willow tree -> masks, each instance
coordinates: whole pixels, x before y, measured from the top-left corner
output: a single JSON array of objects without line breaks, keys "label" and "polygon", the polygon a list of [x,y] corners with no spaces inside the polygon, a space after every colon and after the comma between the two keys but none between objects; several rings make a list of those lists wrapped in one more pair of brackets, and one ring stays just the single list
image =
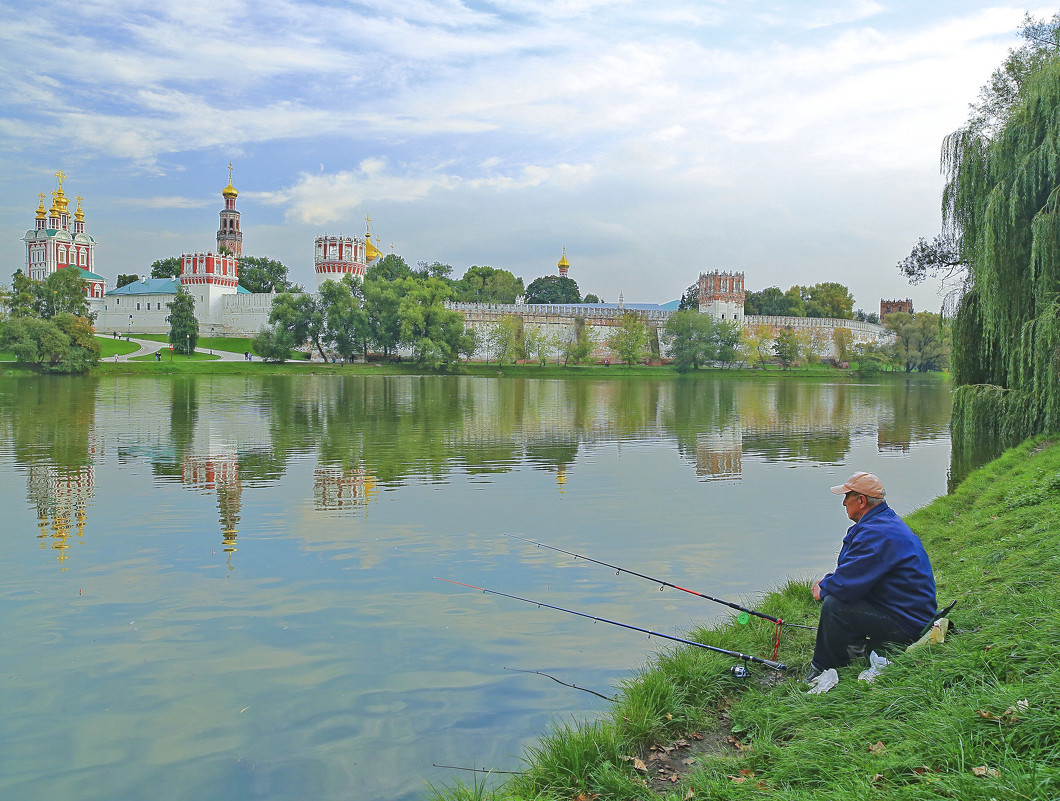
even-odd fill
[{"label": "willow tree", "polygon": [[952,366],[956,388],[952,424],[955,467],[974,449],[985,444],[1010,445],[1031,434],[1060,429],[1060,162],[1060,58],[1053,52],[1022,76],[1013,100],[997,126],[976,125],[976,119],[947,138],[943,146],[943,168],[948,178],[943,197],[944,223],[969,271],[953,327]]}]

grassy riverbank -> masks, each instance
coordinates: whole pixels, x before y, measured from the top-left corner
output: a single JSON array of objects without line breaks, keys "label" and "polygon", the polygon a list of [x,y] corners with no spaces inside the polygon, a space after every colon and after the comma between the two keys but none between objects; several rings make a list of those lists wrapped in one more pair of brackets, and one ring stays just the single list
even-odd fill
[{"label": "grassy riverbank", "polygon": [[[667,651],[621,689],[620,699],[598,722],[560,726],[527,755],[525,771],[491,790],[473,782],[432,790],[436,799],[706,799],[768,798],[787,799],[1046,799],[1060,796],[1060,551],[1060,447],[1042,438],[1022,445],[972,474],[956,491],[908,517],[934,560],[940,603],[959,602],[950,617],[959,630],[944,643],[897,656],[872,685],[856,681],[863,664],[840,671],[840,684],[826,695],[808,695],[800,680],[812,650],[812,633],[785,629],[779,657],[793,667],[785,681],[774,683],[757,667],[748,681],[734,678],[727,672],[734,660],[689,648]],[[770,655],[773,627],[764,621],[692,633],[696,640],[753,654]],[[812,621],[817,611],[806,583],[792,582],[757,602],[757,608],[794,621]]]}]

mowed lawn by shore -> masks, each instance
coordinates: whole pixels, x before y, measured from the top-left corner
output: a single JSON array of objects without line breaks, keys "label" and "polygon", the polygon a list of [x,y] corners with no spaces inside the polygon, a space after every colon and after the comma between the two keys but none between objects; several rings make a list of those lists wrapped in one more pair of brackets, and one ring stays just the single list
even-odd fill
[{"label": "mowed lawn by shore", "polygon": [[[940,604],[958,601],[949,616],[957,630],[944,643],[897,654],[873,684],[857,681],[865,663],[840,670],[840,684],[824,695],[810,695],[801,680],[812,650],[813,632],[784,629],[779,657],[793,668],[782,678],[756,666],[747,680],[732,676],[733,659],[687,647],[668,649],[619,690],[619,700],[596,723],[561,722],[527,754],[524,772],[504,780],[475,778],[428,791],[434,799],[736,799],[759,798],[782,799],[1051,799],[1060,797],[1060,532],[1060,446],[1038,437],[974,472],[955,491],[907,517],[933,557]],[[695,640],[759,656],[771,656],[774,625],[752,617],[752,623],[691,632]],[[817,607],[810,597],[808,581],[792,581],[754,603],[757,609],[797,622],[815,622]]]}]

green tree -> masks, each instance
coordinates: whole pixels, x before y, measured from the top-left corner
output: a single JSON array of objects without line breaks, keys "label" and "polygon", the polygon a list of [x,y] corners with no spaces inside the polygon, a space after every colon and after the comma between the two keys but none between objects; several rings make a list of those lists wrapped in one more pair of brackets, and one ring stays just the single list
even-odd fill
[{"label": "green tree", "polygon": [[523,344],[523,322],[521,318],[507,313],[487,328],[484,338],[487,350],[487,362],[491,353],[496,360],[498,364],[511,364],[524,356]]},{"label": "green tree", "polygon": [[432,277],[440,279],[448,283],[451,283],[450,277],[453,271],[453,266],[436,261],[431,263],[423,262],[418,263],[419,270],[417,271],[420,276],[425,277]]},{"label": "green tree", "polygon": [[524,330],[524,340],[523,344],[526,358],[533,359],[538,365],[545,365],[553,348],[552,338],[541,328],[536,325]]},{"label": "green tree", "polygon": [[814,326],[808,329],[801,329],[796,332],[799,345],[799,352],[804,355],[808,364],[817,364],[830,343],[832,338],[830,329],[822,326]]},{"label": "green tree", "polygon": [[674,365],[680,373],[698,369],[702,365],[716,359],[719,344],[716,334],[716,323],[710,315],[688,309],[671,314],[662,333],[662,338],[669,348]]},{"label": "green tree", "polygon": [[49,319],[30,317],[13,318],[0,327],[0,348],[11,351],[19,362],[37,365],[46,372],[73,373],[85,372],[98,362],[101,348],[88,319],[63,312]]},{"label": "green tree", "polygon": [[804,290],[805,296],[805,316],[810,317],[848,319],[852,319],[854,299],[846,286],[835,282],[822,282]]},{"label": "green tree", "polygon": [[467,269],[462,277],[453,284],[453,300],[461,302],[491,303],[498,304],[512,304],[524,291],[523,279],[515,277],[510,271],[484,266],[472,266]]},{"label": "green tree", "polygon": [[808,293],[804,287],[794,286],[787,290],[784,294],[787,306],[787,310],[785,316],[806,317],[806,296]]},{"label": "green tree", "polygon": [[836,327],[832,329],[832,340],[837,362],[848,362],[850,358],[853,334],[850,329],[843,327]]},{"label": "green tree", "polygon": [[681,297],[678,308],[679,311],[683,311],[690,310],[698,312],[699,306],[699,285],[698,281],[688,287]]},{"label": "green tree", "polygon": [[540,277],[531,282],[526,289],[525,302],[529,304],[580,304],[581,296],[577,283],[571,278],[552,275]]},{"label": "green tree", "polygon": [[0,322],[4,321],[10,316],[11,293],[7,286],[0,284]]},{"label": "green tree", "polygon": [[950,339],[950,327],[948,322],[938,315],[921,311],[915,315],[904,313],[896,313],[888,315],[883,326],[894,334],[895,340],[893,347],[896,361],[906,372],[917,371],[921,372],[946,370],[949,363]]},{"label": "green tree", "polygon": [[622,362],[629,366],[640,362],[647,352],[648,338],[648,330],[643,320],[635,312],[627,311],[621,315],[617,326],[613,328],[610,336],[607,341],[608,346]]},{"label": "green tree", "polygon": [[393,253],[379,258],[373,265],[368,268],[366,275],[366,284],[371,280],[380,280],[393,282],[413,276],[413,271],[403,258]]},{"label": "green tree", "polygon": [[265,257],[258,257],[245,255],[238,258],[239,285],[253,293],[288,292],[302,292],[302,288],[292,283],[288,277],[288,269],[282,262]]},{"label": "green tree", "polygon": [[168,341],[176,352],[189,356],[194,353],[199,335],[199,324],[194,312],[194,298],[183,286],[178,284],[177,293],[172,301],[166,304],[170,312],[166,319],[170,324],[170,329],[168,335]]},{"label": "green tree", "polygon": [[322,282],[319,291],[319,303],[325,315],[325,328],[323,338],[334,351],[345,360],[352,361],[359,353],[367,359],[368,345],[371,335],[368,314],[363,304],[359,279],[348,275],[338,282],[329,280]]},{"label": "green tree", "polygon": [[801,297],[799,295],[797,307],[793,307],[794,298],[788,296],[774,285],[758,292],[746,292],[744,310],[746,315],[761,316],[801,316],[793,313],[793,308],[802,308]]},{"label": "green tree", "polygon": [[943,165],[947,180],[943,196],[943,229],[954,236],[959,256],[969,267],[953,326],[952,370],[955,384],[952,428],[955,461],[960,461],[962,451],[976,449],[986,441],[1005,446],[1032,434],[1060,429],[1060,378],[1055,354],[1060,350],[1060,191],[1060,159],[1056,156],[1060,135],[1060,61],[1058,44],[1060,14],[1050,21],[1024,21],[1025,45],[1002,64],[1002,88],[990,83],[985,89],[994,107],[973,113],[967,124],[944,140]]},{"label": "green tree", "polygon": [[588,325],[584,317],[576,316],[566,334],[558,335],[554,345],[562,362],[563,366],[570,364],[580,364],[589,360],[597,344],[593,328]]},{"label": "green tree", "polygon": [[799,360],[800,351],[798,338],[794,330],[790,328],[784,328],[777,334],[773,344],[773,353],[781,364],[784,369],[788,369]]},{"label": "green tree", "polygon": [[283,339],[294,343],[293,347],[299,348],[309,343],[316,349],[322,359],[326,360],[322,339],[325,332],[326,315],[317,298],[305,293],[280,293],[274,299],[268,322],[273,326],[275,335]]},{"label": "green tree", "polygon": [[770,326],[763,324],[748,325],[743,329],[740,352],[746,362],[754,368],[762,365],[771,358],[774,339],[774,334]]},{"label": "green tree", "polygon": [[424,280],[406,278],[400,282],[404,291],[398,311],[401,322],[402,342],[410,346],[417,362],[433,366],[452,363],[459,360],[460,355],[468,350],[468,341],[463,316],[458,312],[444,308],[444,303],[450,297],[450,288],[441,278],[431,277]]},{"label": "green tree", "polygon": [[726,364],[734,362],[738,354],[742,335],[742,326],[734,320],[714,321],[714,337],[716,345],[714,360]]},{"label": "green tree", "polygon": [[289,332],[279,327],[270,328],[265,326],[252,338],[252,346],[253,352],[262,358],[265,362],[283,363],[291,357],[291,352],[294,344]]},{"label": "green tree", "polygon": [[52,272],[43,283],[37,283],[38,309],[41,317],[47,319],[63,313],[79,316],[89,316],[87,295],[88,283],[79,269],[70,267]]},{"label": "green tree", "polygon": [[380,277],[373,277],[366,280],[363,288],[369,335],[369,339],[372,345],[383,353],[384,358],[389,358],[401,342],[401,317],[399,312],[403,293],[403,288],[396,283]]},{"label": "green tree", "polygon": [[156,260],[151,264],[150,278],[164,278],[179,277],[181,273],[181,266],[179,257],[169,257]]},{"label": "green tree", "polygon": [[584,297],[582,301],[585,304],[598,304],[602,302],[600,298],[596,294],[592,293],[587,293]]},{"label": "green tree", "polygon": [[118,274],[116,282],[116,287],[119,288],[123,286],[137,282],[139,280],[139,276],[135,274]]},{"label": "green tree", "polygon": [[11,317],[16,318],[35,316],[37,311],[37,302],[38,294],[37,289],[38,283],[18,269],[13,275],[11,293],[9,303],[9,309]]}]

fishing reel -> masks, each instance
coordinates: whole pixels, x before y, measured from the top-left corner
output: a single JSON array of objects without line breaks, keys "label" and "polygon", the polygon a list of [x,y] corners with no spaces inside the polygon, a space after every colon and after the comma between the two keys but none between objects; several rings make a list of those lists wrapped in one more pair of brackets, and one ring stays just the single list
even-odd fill
[{"label": "fishing reel", "polygon": [[747,667],[742,664],[736,664],[731,667],[729,671],[732,676],[738,679],[745,679],[749,677],[750,673]]}]

